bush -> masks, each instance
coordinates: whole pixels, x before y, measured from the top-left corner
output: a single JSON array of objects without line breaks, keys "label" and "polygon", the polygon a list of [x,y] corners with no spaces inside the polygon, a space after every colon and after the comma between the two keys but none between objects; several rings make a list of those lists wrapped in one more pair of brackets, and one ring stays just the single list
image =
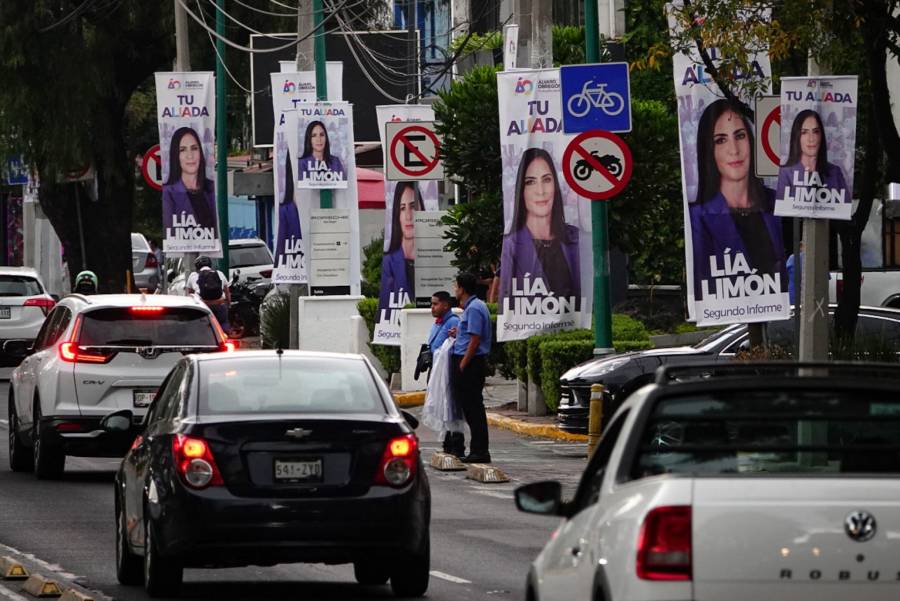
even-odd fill
[{"label": "bush", "polygon": [[614,340],[626,340],[630,341],[643,340],[649,341],[649,332],[643,322],[627,315],[617,313],[612,315],[612,336]]},{"label": "bush", "polygon": [[275,348],[288,349],[290,345],[290,300],[288,296],[280,294],[274,294],[264,300],[260,316],[260,331],[261,347],[265,349],[271,349]]},{"label": "bush", "polygon": [[[400,347],[392,346],[376,345],[369,342],[367,343],[373,354],[379,360],[389,376],[400,371]],[[374,335],[375,323],[378,307],[378,298],[366,298],[359,302],[357,306],[359,313],[365,320],[369,334],[369,341]]]},{"label": "bush", "polygon": [[573,366],[591,359],[593,355],[593,340],[546,340],[539,346],[541,371],[541,387],[547,407],[554,412],[558,409],[558,403],[560,396],[559,378],[562,374]]},{"label": "bush", "polygon": [[378,298],[380,290],[384,240],[382,236],[372,241],[364,247],[364,259],[362,269],[361,291],[364,296]]}]

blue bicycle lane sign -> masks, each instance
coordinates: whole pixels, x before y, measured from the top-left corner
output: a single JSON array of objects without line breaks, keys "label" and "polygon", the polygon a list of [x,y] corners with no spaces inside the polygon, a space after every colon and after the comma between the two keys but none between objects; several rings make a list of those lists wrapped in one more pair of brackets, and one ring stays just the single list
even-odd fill
[{"label": "blue bicycle lane sign", "polygon": [[563,112],[563,129],[565,133],[570,134],[596,130],[623,133],[631,131],[630,85],[628,63],[624,62],[580,65],[568,65],[560,67],[561,88]]}]

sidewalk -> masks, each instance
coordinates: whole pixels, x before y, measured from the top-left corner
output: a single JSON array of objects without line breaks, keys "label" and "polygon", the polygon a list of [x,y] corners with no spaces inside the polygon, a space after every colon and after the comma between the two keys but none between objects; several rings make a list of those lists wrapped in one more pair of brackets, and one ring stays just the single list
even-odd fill
[{"label": "sidewalk", "polygon": [[[507,380],[497,375],[486,378],[484,393],[484,401],[489,425],[510,430],[522,435],[547,439],[586,443],[589,438],[585,435],[573,434],[561,431],[556,427],[556,415],[532,416],[517,410],[517,384],[515,380]],[[414,392],[410,393],[394,393],[394,397],[400,407],[407,408],[421,406],[424,402],[424,392]]]}]

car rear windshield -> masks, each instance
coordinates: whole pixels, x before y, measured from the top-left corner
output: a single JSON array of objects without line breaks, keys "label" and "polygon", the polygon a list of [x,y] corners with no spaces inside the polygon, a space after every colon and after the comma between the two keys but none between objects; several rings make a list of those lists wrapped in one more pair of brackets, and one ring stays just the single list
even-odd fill
[{"label": "car rear windshield", "polygon": [[131,247],[133,251],[144,251],[149,250],[149,245],[146,239],[141,234],[131,233]]},{"label": "car rear windshield", "polygon": [[859,390],[760,389],[687,395],[661,399],[656,405],[643,431],[632,475],[636,478],[669,473],[681,473],[699,475],[784,473],[824,474],[831,473],[900,473],[900,395]]},{"label": "car rear windshield", "polygon": [[176,307],[162,309],[157,312],[149,311],[136,311],[128,307],[99,309],[82,314],[82,321],[79,344],[83,346],[216,346],[219,341],[209,316],[206,312],[197,309]]},{"label": "car rear windshield", "polygon": [[258,413],[352,413],[385,414],[386,409],[372,376],[365,364],[360,360],[336,358],[279,358],[274,355],[257,358],[246,357],[202,362],[199,371],[199,411],[200,415]]},{"label": "car rear windshield", "polygon": [[31,277],[14,275],[0,275],[0,297],[33,296],[43,294],[41,286],[37,280]]},{"label": "car rear windshield", "polygon": [[267,247],[263,244],[249,246],[229,247],[229,260],[230,268],[232,269],[250,266],[272,265],[273,259]]}]

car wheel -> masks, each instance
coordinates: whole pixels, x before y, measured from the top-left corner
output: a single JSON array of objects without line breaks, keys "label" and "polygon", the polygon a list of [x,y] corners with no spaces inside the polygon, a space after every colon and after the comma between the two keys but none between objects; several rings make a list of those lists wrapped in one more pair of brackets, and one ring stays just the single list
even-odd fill
[{"label": "car wheel", "polygon": [[15,472],[29,472],[34,469],[33,458],[31,451],[26,445],[22,443],[18,435],[19,425],[15,407],[14,400],[10,397],[8,412],[9,444],[9,461],[10,469]]},{"label": "car wheel", "polygon": [[411,553],[398,563],[397,571],[391,575],[391,587],[396,597],[420,597],[424,595],[428,588],[430,573],[430,546],[429,539],[426,533],[426,539],[422,549],[416,553]]},{"label": "car wheel", "polygon": [[65,455],[62,449],[47,442],[42,435],[42,429],[40,425],[41,414],[39,401],[36,401],[33,412],[33,456],[34,472],[39,479],[59,479],[63,474],[65,462]]},{"label": "car wheel", "polygon": [[116,502],[116,573],[119,583],[126,585],[138,585],[142,583],[143,576],[141,559],[133,553],[127,539],[127,529],[125,512],[121,502]]},{"label": "car wheel", "polygon": [[390,576],[390,570],[382,563],[371,561],[360,561],[354,562],[354,576],[358,583],[362,585],[382,585],[386,583]]},{"label": "car wheel", "polygon": [[155,528],[151,520],[145,520],[144,537],[144,547],[143,576],[145,589],[151,598],[175,596],[181,586],[183,575],[183,566],[176,561],[170,558],[161,557],[157,548]]}]

